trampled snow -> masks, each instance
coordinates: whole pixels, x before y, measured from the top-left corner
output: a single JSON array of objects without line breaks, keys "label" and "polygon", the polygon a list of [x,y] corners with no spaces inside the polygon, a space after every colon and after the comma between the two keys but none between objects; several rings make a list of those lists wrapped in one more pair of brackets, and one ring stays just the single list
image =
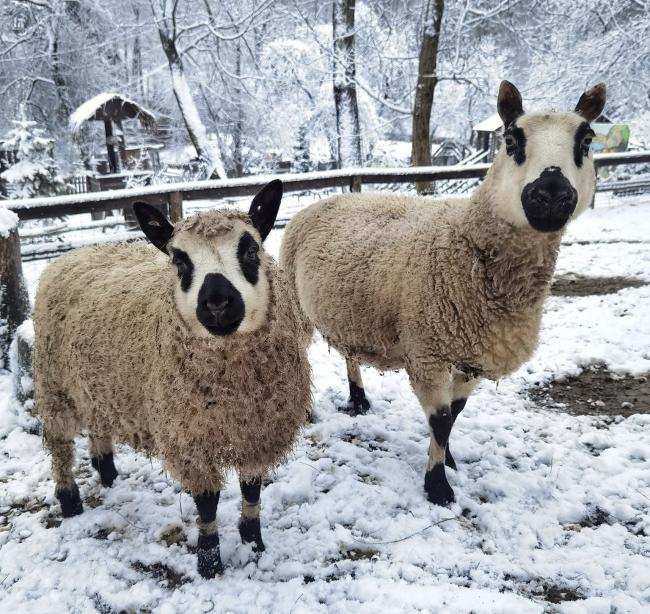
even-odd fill
[{"label": "trampled snow", "polygon": [[[132,611],[175,612],[357,612],[640,613],[650,611],[650,414],[638,414],[622,420],[583,416],[538,407],[525,391],[536,382],[580,372],[587,364],[600,361],[619,373],[646,374],[650,368],[650,284],[605,295],[549,298],[546,306],[539,349],[527,365],[501,382],[481,384],[456,424],[450,440],[459,470],[447,472],[458,501],[446,509],[428,504],[422,486],[429,438],[426,423],[404,374],[363,369],[364,382],[373,406],[369,414],[355,419],[337,411],[348,395],[344,361],[318,337],[309,352],[314,368],[314,414],[289,461],[262,493],[262,528],[267,549],[258,559],[240,541],[237,529],[240,495],[233,475],[222,495],[218,512],[225,576],[208,582],[197,576],[192,548],[197,540],[194,503],[165,473],[159,462],[118,445],[116,463],[120,476],[112,489],[103,488],[90,466],[86,439],[79,439],[77,477],[86,509],[83,515],[59,523],[60,509],[53,494],[49,461],[38,436],[25,431],[20,409],[11,395],[9,374],[0,377],[0,612]],[[558,265],[558,274],[631,277],[650,282],[650,201],[641,199],[616,200],[599,196],[596,209],[589,211],[567,232]],[[32,293],[43,263],[28,263],[25,268]],[[268,240],[269,251],[277,253],[282,231],[274,230]]]}]

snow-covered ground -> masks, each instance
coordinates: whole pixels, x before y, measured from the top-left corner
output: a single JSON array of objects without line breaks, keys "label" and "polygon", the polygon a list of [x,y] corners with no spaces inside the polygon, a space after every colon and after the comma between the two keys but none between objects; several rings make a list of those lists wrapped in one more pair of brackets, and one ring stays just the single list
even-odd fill
[{"label": "snow-covered ground", "polygon": [[[225,575],[209,582],[198,578],[191,549],[197,538],[192,500],[164,472],[159,463],[120,445],[115,462],[121,475],[112,489],[104,489],[90,466],[85,439],[78,442],[78,480],[86,508],[84,515],[60,522],[48,461],[39,437],[23,430],[8,374],[0,374],[0,612],[306,612],[500,612],[634,613],[650,612],[650,413],[612,421],[538,408],[525,392],[534,383],[578,372],[590,363],[602,362],[614,371],[638,375],[650,371],[650,284],[607,295],[548,299],[540,346],[532,360],[515,374],[497,383],[482,383],[458,421],[450,439],[459,470],[447,470],[458,501],[447,509],[428,504],[422,486],[429,439],[426,424],[404,374],[364,370],[364,382],[373,407],[369,414],[355,419],[335,410],[346,398],[345,362],[319,338],[310,349],[314,368],[314,423],[306,428],[293,456],[263,491],[262,521],[267,551],[256,561],[249,546],[241,545],[237,529],[240,489],[232,478],[222,496],[218,513]],[[594,276],[626,276],[650,281],[650,198],[617,200],[599,195],[596,209],[588,211],[567,233],[557,272]],[[28,264],[26,272],[33,291],[43,262]],[[282,231],[274,231],[268,241],[271,252],[277,253]]]}]

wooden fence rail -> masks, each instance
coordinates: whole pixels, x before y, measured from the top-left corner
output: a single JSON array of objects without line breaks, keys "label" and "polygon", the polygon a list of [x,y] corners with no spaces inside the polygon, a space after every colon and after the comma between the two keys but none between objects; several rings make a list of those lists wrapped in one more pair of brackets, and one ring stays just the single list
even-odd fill
[{"label": "wooden fence rail", "polygon": [[[142,200],[155,205],[170,204],[171,208],[170,214],[173,220],[182,218],[182,202],[187,201],[238,197],[252,195],[275,176],[268,175],[233,179],[157,185],[128,189],[44,198],[7,201],[4,205],[16,213],[21,220],[38,219],[85,213],[129,208],[135,201]],[[483,177],[489,168],[489,163],[464,166],[390,168],[358,168],[298,174],[281,174],[285,193],[337,187],[347,187],[357,192],[365,184],[408,183],[427,181],[453,180]],[[603,154],[594,155],[596,167],[650,163],[650,151]]]}]

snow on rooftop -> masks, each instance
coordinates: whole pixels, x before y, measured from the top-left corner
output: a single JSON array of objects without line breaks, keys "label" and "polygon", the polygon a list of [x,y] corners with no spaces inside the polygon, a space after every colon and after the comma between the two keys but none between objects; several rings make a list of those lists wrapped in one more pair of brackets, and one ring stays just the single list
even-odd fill
[{"label": "snow on rooftop", "polygon": [[503,123],[499,115],[496,112],[495,114],[473,126],[473,131],[493,132],[497,130],[503,126]]},{"label": "snow on rooftop", "polygon": [[0,205],[0,238],[7,238],[10,232],[17,226],[19,219],[15,213],[4,206]]},{"label": "snow on rooftop", "polygon": [[139,109],[142,114],[149,115],[152,119],[156,116],[150,111],[138,103],[119,94],[115,93],[109,93],[105,92],[99,94],[80,105],[70,116],[69,121],[69,126],[73,132],[77,133],[83,122],[93,117],[98,109],[112,100],[119,100],[123,104],[129,104]]}]

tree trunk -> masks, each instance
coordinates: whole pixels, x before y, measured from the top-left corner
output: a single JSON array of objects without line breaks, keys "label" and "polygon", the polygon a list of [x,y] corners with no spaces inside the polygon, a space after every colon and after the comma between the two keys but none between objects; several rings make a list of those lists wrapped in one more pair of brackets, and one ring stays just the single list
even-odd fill
[{"label": "tree trunk", "polygon": [[[435,88],[438,81],[436,72],[440,33],[444,10],[444,0],[427,0],[426,8],[424,13],[423,34],[419,57],[418,75],[413,114],[412,131],[412,149],[411,160],[412,166],[427,166],[431,163],[430,120]],[[418,193],[431,190],[431,182],[415,182]]]},{"label": "tree trunk", "polygon": [[159,34],[163,49],[167,58],[170,70],[172,86],[173,91],[190,139],[198,155],[206,165],[208,178],[225,179],[226,175],[218,148],[210,142],[204,125],[201,119],[185,76],[181,57],[178,52],[175,41],[163,28],[159,28]]},{"label": "tree trunk", "polygon": [[0,368],[8,366],[8,354],[11,340],[17,328],[29,315],[30,309],[29,300],[23,276],[21,259],[20,244],[17,231],[14,227],[6,236],[0,235]]},{"label": "tree trunk", "polygon": [[339,167],[348,167],[361,166],[361,150],[360,129],[356,85],[355,42],[354,34],[355,20],[355,0],[333,0],[333,85],[336,115],[337,146]]},{"label": "tree trunk", "polygon": [[244,120],[243,115],[242,100],[243,92],[241,86],[241,68],[242,58],[241,39],[238,38],[235,51],[235,69],[236,79],[234,88],[235,114],[235,120],[232,133],[233,141],[233,157],[235,176],[242,177],[244,169],[243,160],[243,127]]}]

